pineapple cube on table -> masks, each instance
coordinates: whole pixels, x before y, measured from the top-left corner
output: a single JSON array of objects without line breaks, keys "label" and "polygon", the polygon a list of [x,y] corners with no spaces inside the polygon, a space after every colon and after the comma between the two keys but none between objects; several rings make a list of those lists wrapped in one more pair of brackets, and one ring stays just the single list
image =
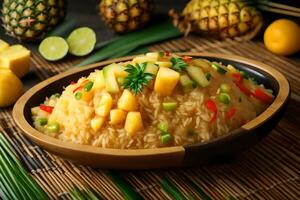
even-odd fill
[{"label": "pineapple cube on table", "polygon": [[0,52],[2,52],[9,47],[9,44],[4,41],[0,39]]},{"label": "pineapple cube on table", "polygon": [[4,51],[0,52],[0,68],[3,68],[11,70],[14,74],[21,78],[27,74],[29,70],[30,66],[30,51],[21,45],[14,45],[5,49]]},{"label": "pineapple cube on table", "polygon": [[129,136],[133,136],[139,131],[140,131],[144,130],[143,121],[140,112],[129,112],[127,115],[125,123],[125,127],[124,128]]},{"label": "pineapple cube on table", "polygon": [[164,96],[170,96],[172,93],[178,82],[180,78],[180,73],[177,72],[171,69],[163,67],[161,67],[158,72],[156,78],[154,88],[155,91],[160,94]]}]

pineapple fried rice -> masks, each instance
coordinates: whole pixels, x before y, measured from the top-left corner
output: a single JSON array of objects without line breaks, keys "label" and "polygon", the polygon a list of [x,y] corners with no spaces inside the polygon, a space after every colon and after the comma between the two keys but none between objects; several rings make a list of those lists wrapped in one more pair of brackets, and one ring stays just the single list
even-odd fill
[{"label": "pineapple fried rice", "polygon": [[254,118],[267,108],[273,99],[272,91],[265,89],[263,85],[259,85],[244,72],[238,70],[231,65],[225,66],[220,63],[212,62],[202,59],[195,59],[186,56],[180,57],[174,54],[154,52],[139,56],[128,62],[108,65],[101,70],[96,70],[87,77],[83,77],[67,86],[61,94],[55,94],[48,98],[39,106],[32,108],[33,123],[36,129],[48,135],[67,142],[91,145],[106,148],[137,149],[181,145],[207,141],[211,139],[228,133]]}]

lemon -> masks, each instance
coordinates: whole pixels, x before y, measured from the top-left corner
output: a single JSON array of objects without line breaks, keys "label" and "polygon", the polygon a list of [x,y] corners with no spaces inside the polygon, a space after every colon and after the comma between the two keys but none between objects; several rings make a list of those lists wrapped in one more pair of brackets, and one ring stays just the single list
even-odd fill
[{"label": "lemon", "polygon": [[264,41],[266,48],[270,50],[272,52],[279,55],[290,55],[296,53],[300,48],[300,27],[294,22],[290,20],[284,19],[280,19],[273,22],[273,23],[268,26],[264,34]]},{"label": "lemon", "polygon": [[23,86],[21,81],[20,80],[12,71],[5,69],[0,69],[0,107],[4,107],[9,106],[15,103],[15,102],[22,94],[22,90]]}]

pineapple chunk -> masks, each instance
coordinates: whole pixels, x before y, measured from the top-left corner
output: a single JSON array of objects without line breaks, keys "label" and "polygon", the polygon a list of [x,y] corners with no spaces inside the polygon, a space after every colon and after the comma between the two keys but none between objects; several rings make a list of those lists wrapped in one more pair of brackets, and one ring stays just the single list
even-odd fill
[{"label": "pineapple chunk", "polygon": [[21,45],[14,45],[7,48],[7,49],[0,53],[0,67],[3,68],[9,69],[20,78],[24,76],[28,73],[30,65],[30,51]]},{"label": "pineapple chunk", "polygon": [[146,53],[146,56],[150,58],[152,58],[158,60],[160,56],[158,52],[148,52],[150,53]]},{"label": "pineapple chunk", "polygon": [[102,70],[100,71],[96,71],[95,74],[93,89],[97,90],[101,90],[105,88],[105,81],[104,79],[103,72]]},{"label": "pineapple chunk", "polygon": [[114,125],[123,123],[124,122],[126,118],[126,114],[127,114],[126,112],[120,109],[112,109],[110,112],[110,124]]},{"label": "pineapple chunk", "polygon": [[104,124],[105,120],[105,118],[103,117],[99,117],[97,116],[91,120],[91,128],[96,132],[101,129]]},{"label": "pineapple chunk", "polygon": [[142,131],[144,128],[142,118],[140,112],[129,112],[127,115],[125,124],[124,128],[129,136],[134,136],[138,131]]},{"label": "pineapple chunk", "polygon": [[166,61],[158,61],[154,63],[156,64],[160,67],[172,68],[170,67],[172,67],[172,62]]},{"label": "pineapple chunk", "polygon": [[153,63],[157,61],[157,59],[152,57],[142,56],[139,56],[135,57],[132,61],[133,63],[137,63],[152,62]]},{"label": "pineapple chunk", "polygon": [[1,52],[8,48],[9,46],[9,44],[4,41],[0,39],[0,52]]},{"label": "pineapple chunk", "polygon": [[171,95],[174,89],[180,78],[180,73],[177,72],[171,69],[163,67],[161,67],[158,72],[156,78],[154,88],[155,91],[160,94],[164,96],[168,96]]},{"label": "pineapple chunk", "polygon": [[111,95],[108,93],[104,93],[101,98],[99,103],[95,110],[95,112],[98,116],[105,117],[108,115],[111,109],[113,104],[113,100]]},{"label": "pineapple chunk", "polygon": [[129,90],[125,89],[122,94],[118,102],[118,108],[126,111],[136,111],[138,108],[138,102],[136,98]]}]

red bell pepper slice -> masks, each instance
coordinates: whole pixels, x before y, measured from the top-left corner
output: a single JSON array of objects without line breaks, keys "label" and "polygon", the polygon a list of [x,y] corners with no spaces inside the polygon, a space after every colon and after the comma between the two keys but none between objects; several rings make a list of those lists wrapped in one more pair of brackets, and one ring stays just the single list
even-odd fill
[{"label": "red bell pepper slice", "polygon": [[81,86],[79,86],[73,90],[73,93],[75,93],[83,88],[85,84],[89,82],[89,80],[87,80],[83,81],[80,85]]},{"label": "red bell pepper slice", "polygon": [[53,106],[47,106],[42,104],[42,105],[39,106],[40,109],[46,112],[51,114],[54,108]]},{"label": "red bell pepper slice", "polygon": [[212,123],[216,121],[217,117],[217,107],[215,103],[212,99],[208,99],[205,103],[206,108],[209,110],[214,113],[212,119],[211,117],[210,123]]},{"label": "red bell pepper slice", "polygon": [[192,61],[192,57],[188,56],[183,56],[183,58],[182,58],[185,62],[189,62]]},{"label": "red bell pepper slice", "polygon": [[236,113],[236,109],[232,107],[233,108],[231,108],[226,112],[225,119],[227,119],[227,120],[232,118],[235,114]]},{"label": "red bell pepper slice", "polygon": [[266,104],[269,104],[273,102],[273,99],[274,97],[268,94],[260,88],[258,86],[253,94],[253,96],[261,101]]},{"label": "red bell pepper slice", "polygon": [[241,74],[239,73],[234,73],[231,75],[235,78],[235,82],[238,83],[242,83],[243,82],[243,78]]},{"label": "red bell pepper slice", "polygon": [[245,95],[250,96],[252,95],[252,93],[243,83],[235,82],[235,83],[237,86]]},{"label": "red bell pepper slice", "polygon": [[167,51],[165,52],[165,56],[171,56],[171,52]]}]

